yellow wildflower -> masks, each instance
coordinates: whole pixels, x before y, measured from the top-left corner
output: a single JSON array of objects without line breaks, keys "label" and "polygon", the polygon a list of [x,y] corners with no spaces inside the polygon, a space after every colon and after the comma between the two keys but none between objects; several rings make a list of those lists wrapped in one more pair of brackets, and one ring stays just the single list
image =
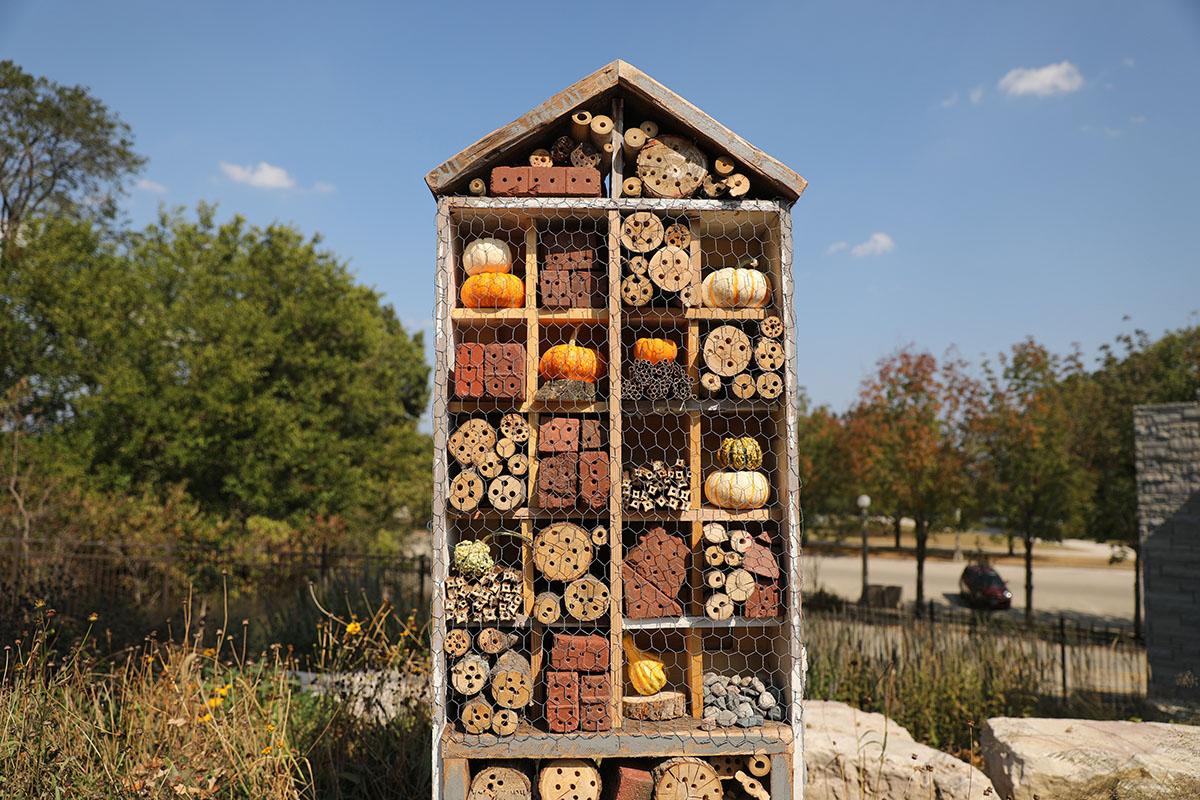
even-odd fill
[{"label": "yellow wildflower", "polygon": [[272,745],[267,745],[261,751],[262,755],[269,755],[272,750]]},{"label": "yellow wildflower", "polygon": [[44,608],[47,602],[43,599],[39,598],[34,601],[34,608],[39,609]]},{"label": "yellow wildflower", "polygon": [[210,708],[216,708],[223,704],[224,698],[219,696],[215,696],[207,699],[207,706]]},{"label": "yellow wildflower", "polygon": [[213,721],[213,716],[210,711],[202,715],[197,717],[197,723],[207,723]]},{"label": "yellow wildflower", "polygon": [[216,654],[216,649],[211,647],[207,647],[202,650],[202,655],[206,657],[214,657]]},{"label": "yellow wildflower", "polygon": [[274,732],[276,728],[274,724],[269,722],[266,726],[266,730],[269,734]]},{"label": "yellow wildflower", "polygon": [[95,612],[91,612],[87,618],[89,622],[96,622],[98,619],[98,614]]},{"label": "yellow wildflower", "polygon": [[362,625],[356,620],[350,622],[346,627],[346,633],[349,635],[359,635],[362,631]]},{"label": "yellow wildflower", "polygon": [[215,692],[218,695],[223,698],[227,696],[232,687],[232,683],[228,683],[223,686],[216,689]]}]

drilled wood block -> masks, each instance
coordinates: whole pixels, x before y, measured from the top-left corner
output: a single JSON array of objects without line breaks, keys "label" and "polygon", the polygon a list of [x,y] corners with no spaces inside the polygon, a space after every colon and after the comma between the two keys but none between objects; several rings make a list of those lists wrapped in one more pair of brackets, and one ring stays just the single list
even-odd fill
[{"label": "drilled wood block", "polygon": [[754,590],[744,604],[743,617],[751,619],[767,619],[780,617],[782,611],[781,594],[778,580],[760,580],[756,581]]},{"label": "drilled wood block", "polygon": [[622,576],[625,616],[631,619],[640,619],[681,616],[683,612],[682,604],[675,598],[666,595],[628,564],[623,564]]},{"label": "drilled wood block", "polygon": [[579,470],[580,500],[583,506],[593,509],[602,509],[607,506],[611,480],[608,453],[604,451],[585,451],[580,453]]},{"label": "drilled wood block", "polygon": [[609,664],[609,648],[607,639],[601,635],[583,635],[555,634],[549,661],[551,669],[598,673],[607,672]]},{"label": "drilled wood block", "polygon": [[604,448],[604,442],[600,420],[594,419],[583,419],[580,430],[580,449],[585,450],[597,450]]},{"label": "drilled wood block", "polygon": [[567,196],[588,196],[597,197],[601,195],[602,185],[600,172],[596,169],[591,167],[567,167],[566,192]]},{"label": "drilled wood block", "polygon": [[580,709],[580,719],[579,726],[581,730],[590,732],[611,730],[612,724],[611,703],[606,701],[601,703],[582,703]]},{"label": "drilled wood block", "polygon": [[492,169],[490,184],[490,194],[497,197],[510,196],[526,196],[529,192],[531,168],[526,166],[523,167],[497,167]]},{"label": "drilled wood block", "polygon": [[601,674],[579,674],[580,683],[579,698],[581,703],[608,703],[612,701],[610,677],[607,673]]},{"label": "drilled wood block", "polygon": [[532,196],[561,196],[565,194],[567,179],[567,167],[531,167],[528,189],[528,194]]},{"label": "drilled wood block", "polygon": [[484,345],[475,343],[459,343],[455,349],[455,358],[454,379],[455,395],[460,398],[476,398],[483,397],[485,392],[484,369]]},{"label": "drilled wood block", "polygon": [[538,453],[555,453],[574,452],[580,449],[580,419],[565,417],[551,417],[543,420],[539,423],[538,440]]}]

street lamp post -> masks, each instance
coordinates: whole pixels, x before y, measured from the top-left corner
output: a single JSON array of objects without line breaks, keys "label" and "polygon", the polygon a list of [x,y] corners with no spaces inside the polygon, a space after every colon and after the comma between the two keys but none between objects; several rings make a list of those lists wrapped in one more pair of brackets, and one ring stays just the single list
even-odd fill
[{"label": "street lamp post", "polygon": [[861,536],[862,586],[860,603],[867,604],[868,598],[868,536],[867,531],[868,511],[871,500],[868,495],[862,494],[857,499],[856,503],[860,511],[861,521]]},{"label": "street lamp post", "polygon": [[962,560],[963,556],[961,548],[960,538],[962,527],[961,523],[962,519],[962,512],[961,508],[956,508],[954,516],[955,533],[953,561],[957,562]]}]

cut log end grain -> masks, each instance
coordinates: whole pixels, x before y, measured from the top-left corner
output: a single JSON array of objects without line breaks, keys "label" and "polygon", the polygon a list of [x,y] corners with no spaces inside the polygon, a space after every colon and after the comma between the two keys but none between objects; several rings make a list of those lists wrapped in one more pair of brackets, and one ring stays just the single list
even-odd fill
[{"label": "cut log end grain", "polygon": [[770,795],[760,782],[755,778],[740,770],[735,773],[735,778],[745,792],[754,800],[770,800]]},{"label": "cut log end grain", "polygon": [[540,623],[544,625],[550,625],[560,620],[562,616],[562,605],[561,598],[553,592],[541,592],[535,599],[533,605],[533,617]]},{"label": "cut log end grain", "polygon": [[685,248],[669,245],[655,252],[650,260],[648,274],[652,282],[665,291],[677,292],[692,282],[692,268],[690,256]]},{"label": "cut log end grain", "polygon": [[488,491],[488,499],[493,508],[498,511],[509,511],[519,507],[524,504],[527,498],[526,483],[519,478],[511,475],[501,475],[489,482]]},{"label": "cut log end grain", "polygon": [[736,168],[734,160],[728,154],[722,154],[715,158],[713,164],[713,172],[717,175],[723,177],[732,174]]},{"label": "cut log end grain", "polygon": [[781,318],[777,315],[770,315],[762,319],[759,324],[759,330],[762,336],[773,339],[779,338],[783,333],[784,328]]},{"label": "cut log end grain", "polygon": [[756,584],[754,576],[742,567],[729,572],[726,576],[724,591],[730,600],[736,603],[746,602],[755,589]]},{"label": "cut log end grain", "polygon": [[628,177],[622,183],[622,195],[628,197],[641,197],[643,190],[643,186],[641,180],[636,177]]},{"label": "cut log end grain", "polygon": [[592,529],[591,534],[592,543],[598,547],[607,544],[608,540],[608,529],[602,525],[597,525]]},{"label": "cut log end grain", "polygon": [[652,299],[654,288],[649,278],[643,275],[634,274],[625,277],[621,283],[621,294],[623,303],[628,306],[639,307],[646,305]]},{"label": "cut log end grain", "polygon": [[702,529],[702,536],[705,541],[714,544],[720,544],[728,541],[729,536],[727,529],[720,523],[712,522],[704,525]]},{"label": "cut log end grain", "polygon": [[700,384],[703,389],[710,393],[714,393],[719,392],[723,385],[721,377],[715,373],[711,372],[703,372],[700,377]]},{"label": "cut log end grain", "polygon": [[468,185],[468,191],[475,196],[486,196],[487,185],[485,180],[481,178],[473,178]]},{"label": "cut log end grain", "polygon": [[660,217],[650,212],[634,212],[626,217],[622,223],[621,232],[621,244],[628,250],[635,253],[647,253],[662,245],[664,233],[664,227]]},{"label": "cut log end grain", "polygon": [[517,442],[507,437],[503,437],[497,441],[495,451],[498,456],[503,459],[507,459],[516,454],[518,447]]},{"label": "cut log end grain", "polygon": [[652,139],[658,136],[660,129],[657,122],[650,120],[645,120],[638,127],[644,134],[647,140]]},{"label": "cut log end grain", "polygon": [[462,512],[469,512],[475,510],[483,499],[485,491],[482,479],[473,471],[464,471],[452,479],[447,500],[453,509]]},{"label": "cut log end grain", "polygon": [[724,179],[728,193],[730,197],[738,198],[743,197],[749,193],[751,186],[749,179],[744,175],[739,173],[735,173],[728,176]]},{"label": "cut log end grain", "polygon": [[739,553],[746,553],[751,547],[753,543],[753,538],[746,529],[737,529],[729,532],[729,545],[731,549]]},{"label": "cut log end grain", "polygon": [[449,630],[446,635],[443,642],[443,648],[447,655],[456,658],[463,656],[470,650],[472,641],[470,633],[466,630],[461,628]]},{"label": "cut log end grain", "polygon": [[743,765],[743,757],[738,755],[717,755],[708,759],[721,779],[733,779],[735,774]]},{"label": "cut log end grain", "polygon": [[706,367],[711,371],[723,377],[731,377],[745,371],[749,365],[752,355],[750,338],[738,328],[731,325],[722,325],[710,332],[706,338],[703,347],[703,356]]},{"label": "cut log end grain", "polygon": [[751,400],[757,393],[755,378],[745,373],[734,376],[731,382],[731,392],[737,398],[743,400]]},{"label": "cut log end grain", "polygon": [[507,650],[498,657],[491,673],[490,692],[497,705],[504,708],[517,709],[525,707],[532,700],[534,684],[531,665],[527,658],[513,650]]},{"label": "cut log end grain", "polygon": [[637,176],[642,179],[644,193],[654,197],[677,199],[690,197],[699,189],[704,178],[708,173],[708,164],[706,156],[692,141],[675,136],[664,136],[649,140],[639,153],[637,160]]},{"label": "cut log end grain", "polygon": [[624,696],[622,703],[624,718],[645,721],[662,721],[676,719],[683,716],[686,710],[686,701],[683,693],[675,691],[663,691],[647,696]]},{"label": "cut log end grain", "polygon": [[510,632],[503,631],[493,627],[488,627],[480,630],[475,639],[476,645],[481,652],[490,655],[496,655],[512,647],[517,641],[517,636]]},{"label": "cut log end grain", "polygon": [[687,248],[690,244],[692,240],[692,234],[689,226],[682,223],[675,223],[666,227],[664,234],[664,241],[671,246],[681,248]]},{"label": "cut log end grain", "polygon": [[640,255],[630,256],[627,262],[628,271],[632,274],[643,276],[648,273],[649,265],[649,260],[644,256]]},{"label": "cut log end grain", "polygon": [[491,731],[498,736],[509,736],[515,733],[519,724],[519,716],[515,710],[509,709],[498,709],[493,714],[491,724]]},{"label": "cut log end grain", "polygon": [[590,622],[600,618],[608,610],[610,602],[609,590],[602,582],[591,576],[585,576],[569,583],[564,592],[563,603],[568,615],[582,622]]},{"label": "cut log end grain", "polygon": [[720,566],[725,564],[725,551],[718,545],[711,545],[706,547],[704,553],[706,563],[710,566]]},{"label": "cut log end grain", "polygon": [[716,592],[709,596],[705,604],[705,611],[707,616],[714,620],[720,621],[730,619],[733,615],[734,609],[734,605],[729,596],[723,592]]},{"label": "cut log end grain", "polygon": [[590,133],[592,141],[597,147],[602,148],[607,144],[610,153],[612,148],[612,133],[614,126],[613,120],[608,115],[594,115],[590,123]]},{"label": "cut log end grain", "polygon": [[720,589],[724,587],[726,582],[726,577],[724,572],[715,569],[705,572],[704,576],[705,584],[712,589]]},{"label": "cut log end grain", "polygon": [[574,523],[556,523],[538,532],[533,543],[534,564],[545,577],[551,580],[571,581],[583,575],[587,570],[593,558],[593,546],[588,532]]},{"label": "cut log end grain", "polygon": [[581,759],[561,759],[552,761],[542,767],[539,774],[538,789],[540,800],[598,800],[602,786],[599,771],[592,763]]},{"label": "cut log end grain", "polygon": [[528,457],[523,453],[516,453],[507,460],[507,468],[511,475],[519,477],[527,475],[529,466]]},{"label": "cut log end grain", "polygon": [[476,461],[476,469],[480,476],[486,479],[490,479],[498,477],[504,469],[504,462],[500,455],[493,450],[480,456]]},{"label": "cut log end grain", "polygon": [[490,671],[487,661],[482,656],[473,653],[465,656],[453,665],[451,669],[451,684],[455,691],[464,696],[470,697],[479,694],[487,684]]},{"label": "cut log end grain", "polygon": [[549,150],[544,148],[540,148],[533,151],[528,158],[530,166],[540,168],[548,168],[554,166],[554,162]]},{"label": "cut log end grain", "polygon": [[693,757],[675,757],[662,762],[653,771],[655,782],[655,800],[723,800],[723,791],[720,780],[715,770],[707,761]]},{"label": "cut log end grain", "polygon": [[747,757],[746,765],[746,771],[751,775],[755,777],[763,777],[769,774],[771,769],[771,763],[770,758],[767,754],[761,753],[757,753]]},{"label": "cut log end grain", "polygon": [[466,800],[531,800],[531,781],[520,769],[506,766],[488,765],[479,770],[472,781]]},{"label": "cut log end grain", "polygon": [[693,308],[698,307],[701,303],[701,294],[700,285],[695,282],[695,275],[693,270],[691,282],[681,288],[679,294],[682,305],[686,308]]},{"label": "cut log end grain", "polygon": [[483,419],[471,418],[454,430],[447,442],[448,451],[458,464],[465,466],[477,465],[490,451],[494,451],[497,439],[495,429]]},{"label": "cut log end grain", "polygon": [[500,431],[503,436],[517,443],[523,443],[528,440],[530,433],[529,423],[523,415],[516,413],[511,413],[505,415],[501,420],[500,427]]},{"label": "cut log end grain", "polygon": [[571,123],[571,137],[577,141],[585,141],[590,135],[593,117],[590,112],[581,110],[572,114]]},{"label": "cut log end grain", "polygon": [[727,188],[726,183],[722,180],[716,180],[710,174],[703,179],[701,186],[703,194],[709,198],[717,198],[725,195]]},{"label": "cut log end grain", "polygon": [[732,550],[723,552],[723,561],[726,566],[737,567],[742,565],[744,560],[743,554]]},{"label": "cut log end grain", "polygon": [[464,704],[461,716],[463,726],[467,733],[480,734],[490,731],[493,710],[492,705],[482,698],[475,698]]},{"label": "cut log end grain", "polygon": [[782,344],[774,339],[763,338],[756,343],[754,351],[755,362],[759,368],[765,371],[773,371],[781,369],[784,364],[785,356]]},{"label": "cut log end grain", "polygon": [[629,128],[624,133],[622,139],[622,146],[625,158],[631,161],[635,160],[637,154],[644,146],[647,140],[645,133],[639,128]]},{"label": "cut log end grain", "polygon": [[774,372],[766,372],[759,375],[755,382],[759,395],[765,399],[770,400],[778,398],[783,393],[783,384],[782,379],[778,373]]}]

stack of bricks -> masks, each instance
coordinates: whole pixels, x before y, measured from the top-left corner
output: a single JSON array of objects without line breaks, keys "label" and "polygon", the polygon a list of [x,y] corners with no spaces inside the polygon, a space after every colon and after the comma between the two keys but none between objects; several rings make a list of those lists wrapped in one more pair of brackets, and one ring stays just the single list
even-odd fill
[{"label": "stack of bricks", "polygon": [[547,309],[596,308],[605,306],[607,292],[606,277],[603,264],[597,262],[598,236],[588,232],[559,232],[543,233],[543,258],[538,275],[540,307]]},{"label": "stack of bricks", "polygon": [[580,730],[592,732],[610,730],[612,726],[612,695],[609,674],[609,644],[606,637],[597,634],[585,635],[555,634],[549,657],[549,668],[545,671],[547,724],[550,731],[556,733],[568,733]]},{"label": "stack of bricks", "polygon": [[688,564],[689,548],[679,537],[671,535],[663,527],[656,527],[640,539],[637,545],[628,552],[623,559],[622,572],[625,614],[629,619],[639,619],[682,616],[684,610],[677,597],[684,584]]},{"label": "stack of bricks", "polygon": [[517,343],[460,343],[455,346],[454,388],[456,397],[463,399],[479,399],[483,398],[523,400],[525,396],[525,385],[526,353],[524,345]]},{"label": "stack of bricks", "polygon": [[605,447],[599,420],[568,417],[549,417],[539,423],[537,451],[539,455],[536,486],[537,503],[540,508],[557,510],[577,508],[596,511],[607,509],[611,481],[609,457]]},{"label": "stack of bricks", "polygon": [[554,166],[546,167],[519,166],[515,167],[496,167],[491,171],[490,194],[497,197],[544,196],[600,197],[602,189],[601,173],[593,167]]}]

